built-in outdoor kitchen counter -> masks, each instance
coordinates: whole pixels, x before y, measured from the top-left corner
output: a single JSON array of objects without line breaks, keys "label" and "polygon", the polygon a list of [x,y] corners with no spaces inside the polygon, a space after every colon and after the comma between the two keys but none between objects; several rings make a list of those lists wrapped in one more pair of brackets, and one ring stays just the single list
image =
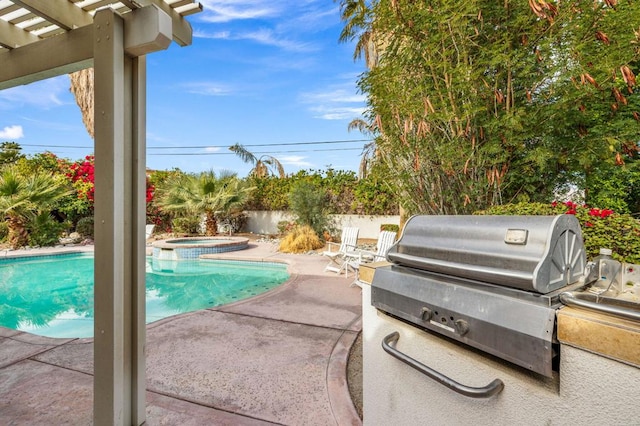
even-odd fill
[{"label": "built-in outdoor kitchen counter", "polygon": [[[575,306],[552,303],[555,325],[540,324],[541,336],[551,329],[553,367],[549,374],[526,359],[514,359],[514,355],[527,348],[505,349],[503,342],[487,342],[472,334],[477,322],[470,312],[468,317],[438,308],[447,305],[449,297],[459,293],[458,283],[438,301],[430,300],[427,293],[407,296],[423,285],[422,276],[417,278],[396,263],[380,262],[361,266],[360,274],[363,302],[363,416],[365,425],[576,425],[640,425],[640,321]],[[423,316],[416,320],[402,310],[411,310],[412,297],[426,299]],[[467,306],[475,303],[469,299],[460,309],[480,312],[479,316],[484,317],[483,309]],[[488,335],[499,336],[502,328],[512,328],[509,324],[498,324],[496,330],[487,330]],[[391,249],[403,256],[412,254],[411,249],[396,246]],[[520,298],[507,293],[496,295],[500,299]],[[531,344],[518,338],[510,337],[516,345]],[[381,284],[378,277],[394,281],[392,285]],[[385,286],[399,294],[385,295]],[[549,236],[553,233],[558,224],[550,224]],[[569,283],[565,290],[580,291]],[[408,285],[411,290],[395,290]],[[541,352],[546,351],[546,344],[541,344]],[[453,279],[442,276],[443,283]],[[528,225],[514,227],[524,230]],[[522,315],[530,317],[525,308]],[[514,313],[505,313],[511,319]],[[427,263],[442,264],[434,260]],[[543,359],[550,355],[541,353]],[[410,237],[404,241],[410,245]]]}]

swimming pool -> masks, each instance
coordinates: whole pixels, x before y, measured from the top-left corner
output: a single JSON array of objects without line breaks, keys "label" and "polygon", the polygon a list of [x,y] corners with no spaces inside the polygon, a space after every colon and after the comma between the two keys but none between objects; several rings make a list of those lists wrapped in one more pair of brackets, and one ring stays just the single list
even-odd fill
[{"label": "swimming pool", "polygon": [[[28,258],[0,259],[0,326],[50,337],[93,337],[93,254],[64,254]],[[180,313],[223,305],[254,296],[274,288],[289,278],[286,265],[272,262],[256,262],[196,259],[175,261],[164,261],[148,257],[146,267],[146,322],[148,323]]]}]

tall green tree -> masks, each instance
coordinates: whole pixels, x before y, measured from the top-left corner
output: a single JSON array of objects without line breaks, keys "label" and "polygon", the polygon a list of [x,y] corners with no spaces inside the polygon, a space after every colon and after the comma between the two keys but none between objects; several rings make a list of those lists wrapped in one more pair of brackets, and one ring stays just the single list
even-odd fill
[{"label": "tall green tree", "polygon": [[620,165],[637,153],[638,119],[638,91],[635,81],[639,57],[640,4],[632,2],[577,0],[562,3],[542,0],[493,2],[486,0],[459,2],[451,0],[416,2],[409,0],[380,0],[374,3],[372,29],[385,42],[376,67],[368,71],[358,83],[368,98],[369,107],[365,120],[374,124],[379,155],[387,164],[405,207],[410,211],[434,214],[458,214],[513,200],[541,200],[551,198],[559,184],[570,182],[585,187],[589,176],[601,169],[601,165]]},{"label": "tall green tree", "polygon": [[165,211],[184,216],[189,215],[206,215],[206,235],[217,235],[217,222],[215,214],[219,212],[227,213],[244,205],[253,188],[247,187],[242,180],[238,179],[235,173],[223,172],[217,175],[212,170],[198,175],[181,173],[170,176],[157,191],[157,205]]},{"label": "tall green tree", "polygon": [[24,154],[21,153],[22,148],[18,143],[14,142],[5,141],[0,144],[0,165],[12,164],[16,162],[21,158],[24,158]]},{"label": "tall green tree", "polygon": [[62,184],[62,180],[54,178],[50,173],[36,173],[28,175],[22,175],[13,167],[6,167],[0,175],[0,211],[4,216],[9,229],[8,240],[12,248],[17,249],[28,244],[29,238],[27,227],[29,222],[43,213],[47,214],[59,200],[69,193],[69,188]]}]

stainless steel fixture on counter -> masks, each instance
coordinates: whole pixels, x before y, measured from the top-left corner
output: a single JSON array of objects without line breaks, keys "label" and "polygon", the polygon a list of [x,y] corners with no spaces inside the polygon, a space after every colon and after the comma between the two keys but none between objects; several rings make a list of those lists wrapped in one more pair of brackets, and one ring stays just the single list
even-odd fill
[{"label": "stainless steel fixture on counter", "polygon": [[487,424],[573,424],[587,420],[592,424],[637,424],[637,400],[640,390],[640,304],[634,301],[640,288],[640,266],[611,262],[602,271],[598,263],[587,263],[580,228],[575,216],[563,215],[553,217],[523,216],[415,216],[408,221],[401,237],[386,256],[389,263],[361,271],[363,281],[364,424],[444,424],[448,425]]}]

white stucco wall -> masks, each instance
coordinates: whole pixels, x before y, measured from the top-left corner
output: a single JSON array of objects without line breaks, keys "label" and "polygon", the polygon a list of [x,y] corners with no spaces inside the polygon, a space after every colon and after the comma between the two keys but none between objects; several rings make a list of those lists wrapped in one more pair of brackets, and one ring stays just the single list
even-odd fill
[{"label": "white stucco wall", "polygon": [[[336,222],[337,230],[347,226],[354,226],[359,228],[359,238],[376,239],[380,231],[381,224],[392,224],[399,225],[400,221],[400,216],[396,215],[386,216],[337,215],[330,215]],[[257,234],[278,234],[277,226],[279,221],[288,220],[293,220],[294,216],[290,213],[285,211],[248,211],[248,222],[244,230]]]},{"label": "white stucco wall", "polygon": [[[616,425],[640,425],[640,369],[578,349],[562,345],[560,373],[550,380],[498,359],[430,334],[384,315],[371,306],[371,286],[363,285],[363,305],[364,425],[373,425]],[[485,386],[497,377],[506,384],[502,393],[487,399],[473,399],[455,393],[384,352],[381,346],[382,338],[397,330],[401,334],[396,348],[415,359],[461,383],[476,387]]]}]

